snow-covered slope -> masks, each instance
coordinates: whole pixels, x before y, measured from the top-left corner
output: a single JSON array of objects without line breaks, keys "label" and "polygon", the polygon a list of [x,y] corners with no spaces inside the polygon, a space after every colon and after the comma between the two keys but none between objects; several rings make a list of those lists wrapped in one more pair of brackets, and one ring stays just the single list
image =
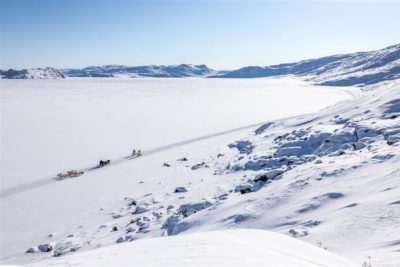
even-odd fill
[{"label": "snow-covered slope", "polygon": [[37,68],[18,70],[10,69],[5,71],[1,70],[0,71],[0,78],[5,79],[55,79],[64,78],[64,76],[59,70],[49,67],[45,68]]},{"label": "snow-covered slope", "polygon": [[290,75],[303,76],[307,79],[312,79],[316,84],[327,85],[346,86],[364,84],[372,84],[387,80],[391,80],[400,78],[400,43],[383,49],[374,51],[330,56],[316,59],[306,60],[294,63],[289,63],[264,67],[254,66],[245,67],[216,77],[227,78],[245,78],[266,77],[284,75]]},{"label": "snow-covered slope", "polygon": [[244,229],[236,229],[180,235],[171,237],[164,237],[144,239],[134,242],[111,246],[69,256],[44,261],[32,266],[63,266],[67,265],[104,266],[132,265],[137,266],[236,266],[303,267],[323,266],[330,267],[355,267],[359,266],[325,250],[287,236],[267,231]]},{"label": "snow-covered slope", "polygon": [[202,231],[232,227],[271,229],[326,247],[330,250],[361,263],[362,259],[371,256],[375,266],[398,266],[400,262],[399,252],[400,220],[400,91],[399,80],[368,88],[357,97],[321,111],[316,114],[265,124],[244,138],[232,143],[230,147],[237,150],[238,154],[228,160],[221,160],[204,161],[211,166],[217,165],[217,175],[234,177],[241,173],[241,179],[232,188],[232,193],[221,194],[215,204],[210,205],[207,211],[170,224],[168,228],[170,235],[190,231]]},{"label": "snow-covered slope", "polygon": [[205,65],[199,65],[181,64],[179,65],[171,65],[167,66],[161,65],[139,66],[132,67],[130,66],[116,65],[96,66],[92,66],[81,69],[65,69],[61,70],[65,76],[74,77],[201,77],[218,74],[215,70],[209,68]]}]

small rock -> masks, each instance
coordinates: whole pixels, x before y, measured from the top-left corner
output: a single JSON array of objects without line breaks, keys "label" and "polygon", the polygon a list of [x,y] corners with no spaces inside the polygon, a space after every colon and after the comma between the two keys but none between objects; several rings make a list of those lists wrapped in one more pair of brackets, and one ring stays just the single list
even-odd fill
[{"label": "small rock", "polygon": [[201,163],[194,165],[190,168],[193,170],[196,170],[202,167],[208,167],[205,162],[201,162]]},{"label": "small rock", "polygon": [[42,244],[38,246],[38,249],[42,252],[49,252],[53,250],[53,247],[49,244]]},{"label": "small rock", "polygon": [[171,165],[167,163],[164,162],[163,165],[165,167],[171,167]]},{"label": "small rock", "polygon": [[272,180],[279,176],[280,175],[284,173],[284,170],[280,169],[275,169],[277,170],[272,170],[265,173],[256,177],[254,180],[254,182],[262,181],[264,182],[268,180]]},{"label": "small rock", "polygon": [[137,204],[138,203],[134,200],[130,200],[128,203],[128,206],[136,206]]},{"label": "small rock", "polygon": [[176,190],[175,188],[174,193],[182,193],[187,192],[187,189],[184,187],[176,187]]},{"label": "small rock", "polygon": [[223,194],[219,196],[218,195],[218,199],[222,200],[226,200],[228,198],[229,194],[227,193],[225,193]]},{"label": "small rock", "polygon": [[152,200],[152,204],[157,204],[161,202],[161,199],[158,197],[153,197]]},{"label": "small rock", "polygon": [[136,229],[133,227],[128,227],[126,230],[127,233],[134,232]]},{"label": "small rock", "polygon": [[134,218],[130,220],[127,224],[127,226],[131,224],[136,223],[136,219]]},{"label": "small rock", "polygon": [[112,217],[113,219],[117,219],[122,217],[122,215],[120,214],[113,214]]},{"label": "small rock", "polygon": [[147,208],[142,206],[143,207],[137,207],[135,211],[134,210],[133,214],[140,214],[148,211],[148,209]]},{"label": "small rock", "polygon": [[73,246],[75,247],[71,247],[70,250],[72,252],[74,252],[80,249],[82,247],[78,246]]},{"label": "small rock", "polygon": [[246,188],[248,187],[241,189],[240,192],[242,194],[250,193],[251,192],[251,188]]},{"label": "small rock", "polygon": [[121,243],[129,241],[132,241],[133,237],[129,235],[121,237],[116,240],[116,243]]},{"label": "small rock", "polygon": [[235,192],[240,192],[242,194],[246,194],[252,192],[252,186],[250,185],[240,185],[235,188]]},{"label": "small rock", "polygon": [[36,251],[36,249],[32,247],[28,249],[25,253],[35,253]]},{"label": "small rock", "polygon": [[53,252],[53,256],[56,257],[58,257],[63,255],[62,251],[56,250]]}]

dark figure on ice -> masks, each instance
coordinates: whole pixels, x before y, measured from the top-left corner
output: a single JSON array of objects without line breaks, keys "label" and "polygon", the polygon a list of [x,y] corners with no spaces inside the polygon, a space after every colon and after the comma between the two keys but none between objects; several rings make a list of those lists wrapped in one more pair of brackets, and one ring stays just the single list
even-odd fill
[{"label": "dark figure on ice", "polygon": [[142,151],[140,149],[136,151],[134,148],[132,151],[132,157],[138,157],[142,155]]},{"label": "dark figure on ice", "polygon": [[106,166],[104,165],[110,164],[110,160],[104,160],[106,161],[100,160],[99,165],[101,167]]}]

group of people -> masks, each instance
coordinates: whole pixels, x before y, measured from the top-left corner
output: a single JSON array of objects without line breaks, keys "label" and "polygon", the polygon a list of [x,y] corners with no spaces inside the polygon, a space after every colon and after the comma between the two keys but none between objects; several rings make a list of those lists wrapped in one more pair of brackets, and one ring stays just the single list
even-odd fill
[{"label": "group of people", "polygon": [[[130,156],[135,157],[143,156],[142,155],[142,151],[140,149],[138,150],[133,149],[132,151],[132,155]],[[102,167],[106,165],[110,164],[110,160],[100,160],[99,163],[99,165],[97,166]]]},{"label": "group of people", "polygon": [[142,155],[142,151],[140,149],[136,151],[134,148],[132,151],[132,157],[138,156],[136,157],[138,157]]}]

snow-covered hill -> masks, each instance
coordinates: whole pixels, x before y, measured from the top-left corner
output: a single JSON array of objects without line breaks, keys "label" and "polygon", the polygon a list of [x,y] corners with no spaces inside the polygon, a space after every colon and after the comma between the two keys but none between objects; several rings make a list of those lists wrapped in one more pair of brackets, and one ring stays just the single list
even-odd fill
[{"label": "snow-covered hill", "polygon": [[11,69],[7,70],[0,70],[0,78],[5,79],[54,79],[65,78],[63,74],[58,70],[50,67],[46,67],[48,68],[37,68],[18,70]]},{"label": "snow-covered hill", "polygon": [[265,67],[253,66],[246,67],[226,73],[226,74],[214,77],[229,78],[246,78],[265,77],[285,75],[290,75],[303,76],[307,79],[313,80],[316,84],[324,85],[347,86],[363,84],[365,85],[377,83],[386,80],[391,80],[400,78],[400,43],[383,49],[374,51],[330,56],[316,59],[305,60],[300,62],[275,65]]},{"label": "snow-covered hill", "polygon": [[129,243],[102,248],[61,258],[56,258],[31,265],[34,266],[57,266],[72,265],[77,266],[81,265],[88,266],[117,266],[121,265],[140,266],[254,266],[277,267],[318,267],[322,266],[331,267],[355,267],[359,266],[325,250],[287,236],[263,230],[235,229],[174,236],[144,239]]},{"label": "snow-covered hill", "polygon": [[166,66],[162,65],[138,66],[133,67],[129,66],[118,65],[92,66],[80,69],[65,69],[61,70],[65,76],[72,77],[203,77],[218,74],[215,70],[209,68],[205,65],[199,65],[182,64],[178,65],[170,65]]}]

